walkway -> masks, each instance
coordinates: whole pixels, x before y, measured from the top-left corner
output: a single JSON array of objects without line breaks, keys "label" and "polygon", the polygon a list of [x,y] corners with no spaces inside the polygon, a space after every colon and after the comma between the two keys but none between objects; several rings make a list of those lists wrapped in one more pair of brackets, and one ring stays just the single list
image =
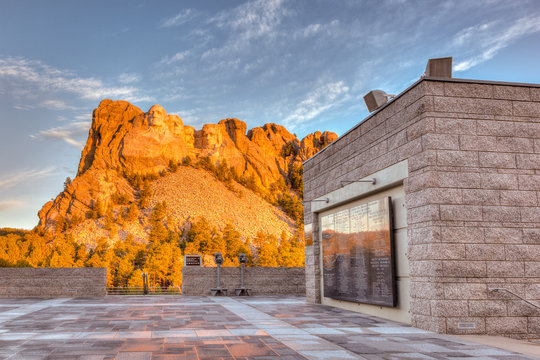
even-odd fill
[{"label": "walkway", "polygon": [[330,307],[306,304],[303,297],[270,297],[226,298],[168,296],[110,296],[103,298],[26,299],[0,299],[0,359],[38,359],[123,360],[228,359],[258,360],[275,359],[289,360],[304,359],[460,359],[534,359],[528,357],[450,337],[436,334],[380,319]]}]

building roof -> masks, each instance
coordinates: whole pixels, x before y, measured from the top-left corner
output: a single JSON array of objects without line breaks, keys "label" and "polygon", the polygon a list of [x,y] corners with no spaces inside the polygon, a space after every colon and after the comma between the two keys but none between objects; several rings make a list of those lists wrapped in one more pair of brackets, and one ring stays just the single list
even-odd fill
[{"label": "building roof", "polygon": [[424,81],[445,82],[477,84],[490,85],[498,85],[535,88],[540,88],[540,84],[507,82],[497,81],[481,80],[467,79],[449,78],[427,77],[422,77],[419,79],[378,109],[369,114],[369,115],[343,134],[339,138],[302,163],[305,164],[335,144],[366,121],[373,117],[392,103],[422,82]]}]

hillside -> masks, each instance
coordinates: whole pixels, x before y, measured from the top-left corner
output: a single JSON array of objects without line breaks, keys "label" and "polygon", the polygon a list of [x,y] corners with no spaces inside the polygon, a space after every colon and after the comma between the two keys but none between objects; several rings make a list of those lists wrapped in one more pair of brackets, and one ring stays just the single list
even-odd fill
[{"label": "hillside", "polygon": [[187,221],[203,217],[210,223],[223,230],[227,224],[231,225],[242,235],[249,238],[254,238],[259,231],[279,237],[283,231],[291,236],[291,227],[295,225],[288,216],[253,192],[235,183],[232,190],[205,170],[188,167],[181,167],[178,171],[163,178],[158,179],[152,184],[153,194],[150,201],[150,208],[154,208],[156,204],[165,199],[169,210],[169,215],[179,224],[185,227]]}]

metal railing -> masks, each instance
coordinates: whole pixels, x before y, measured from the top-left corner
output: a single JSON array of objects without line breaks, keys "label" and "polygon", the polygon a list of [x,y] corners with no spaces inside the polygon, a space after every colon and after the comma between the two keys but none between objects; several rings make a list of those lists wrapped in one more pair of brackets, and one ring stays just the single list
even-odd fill
[{"label": "metal railing", "polygon": [[162,287],[147,287],[149,288],[141,287],[107,287],[107,295],[181,295],[181,289],[178,287],[160,288]]},{"label": "metal railing", "polygon": [[513,292],[506,288],[488,288],[489,291],[505,291],[511,294],[528,304],[538,309],[540,309],[540,306],[528,300]]}]

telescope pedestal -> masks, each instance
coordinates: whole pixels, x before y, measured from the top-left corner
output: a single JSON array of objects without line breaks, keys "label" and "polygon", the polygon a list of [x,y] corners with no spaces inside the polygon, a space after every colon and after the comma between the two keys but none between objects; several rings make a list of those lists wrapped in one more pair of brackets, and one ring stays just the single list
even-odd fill
[{"label": "telescope pedestal", "polygon": [[211,292],[212,296],[227,296],[227,288],[211,288]]}]

